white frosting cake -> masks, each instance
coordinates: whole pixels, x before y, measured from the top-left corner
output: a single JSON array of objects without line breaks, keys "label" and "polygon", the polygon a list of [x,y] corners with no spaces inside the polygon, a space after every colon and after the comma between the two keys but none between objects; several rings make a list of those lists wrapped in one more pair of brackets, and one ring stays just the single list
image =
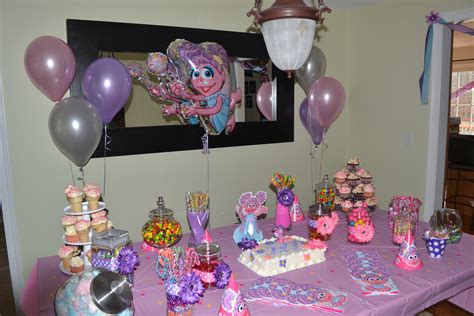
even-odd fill
[{"label": "white frosting cake", "polygon": [[325,252],[327,248],[325,243],[318,240],[309,242],[304,238],[297,236],[286,236],[277,241],[277,238],[266,239],[259,242],[259,246],[253,249],[243,251],[239,257],[238,261],[256,273],[261,276],[271,276],[283,273],[315,264],[325,261]]}]

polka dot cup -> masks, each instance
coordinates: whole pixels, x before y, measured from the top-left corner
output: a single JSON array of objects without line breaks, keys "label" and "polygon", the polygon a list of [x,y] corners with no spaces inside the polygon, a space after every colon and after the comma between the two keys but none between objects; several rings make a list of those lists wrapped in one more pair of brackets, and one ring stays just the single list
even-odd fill
[{"label": "polka dot cup", "polygon": [[433,258],[440,258],[443,256],[447,243],[447,239],[442,239],[433,237],[429,237],[425,239],[429,255]]}]

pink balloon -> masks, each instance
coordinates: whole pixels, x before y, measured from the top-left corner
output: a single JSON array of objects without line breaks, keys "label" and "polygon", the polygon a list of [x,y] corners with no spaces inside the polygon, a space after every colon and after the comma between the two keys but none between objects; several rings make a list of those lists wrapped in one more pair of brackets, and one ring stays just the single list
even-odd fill
[{"label": "pink balloon", "polygon": [[257,100],[256,98],[257,105],[259,109],[266,119],[270,121],[272,120],[272,83],[270,82],[264,82],[260,87],[257,93]]},{"label": "pink balloon", "polygon": [[337,119],[344,109],[346,94],[343,86],[339,81],[331,77],[322,77],[315,82],[311,87],[308,94],[309,109],[319,121],[322,127],[328,129],[333,122]]},{"label": "pink balloon", "polygon": [[36,87],[38,89],[51,100],[55,102],[61,100],[71,84],[75,74],[75,58],[70,48],[65,42],[58,38],[51,36],[43,36],[37,38],[30,43],[25,52],[24,59],[24,65],[29,78]]}]

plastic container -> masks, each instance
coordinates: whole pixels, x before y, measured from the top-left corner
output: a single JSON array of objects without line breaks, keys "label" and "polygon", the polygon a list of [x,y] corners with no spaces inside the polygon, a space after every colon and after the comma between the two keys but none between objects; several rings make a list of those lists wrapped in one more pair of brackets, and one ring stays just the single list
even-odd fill
[{"label": "plastic container", "polygon": [[142,228],[142,234],[144,242],[151,247],[160,249],[163,248],[170,247],[178,243],[182,235],[182,230],[181,225],[178,221],[174,219],[174,211],[165,207],[164,199],[160,196],[157,202],[157,208],[150,211],[148,215],[150,219]]}]

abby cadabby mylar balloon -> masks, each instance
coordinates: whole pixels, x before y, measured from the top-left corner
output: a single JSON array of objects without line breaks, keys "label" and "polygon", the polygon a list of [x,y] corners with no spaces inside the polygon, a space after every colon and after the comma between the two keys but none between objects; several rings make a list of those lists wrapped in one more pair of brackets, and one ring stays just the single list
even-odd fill
[{"label": "abby cadabby mylar balloon", "polygon": [[168,116],[176,115],[183,124],[200,124],[208,135],[218,135],[224,131],[227,135],[234,129],[235,125],[234,113],[236,104],[241,101],[241,89],[232,91],[229,67],[229,58],[224,48],[217,43],[207,42],[196,44],[183,39],[178,39],[169,44],[165,58],[163,53],[152,53],[154,58],[149,57],[146,64],[149,73],[156,76],[159,82],[154,84],[136,64],[129,67],[129,72],[147,87],[149,93],[161,100],[171,103],[162,105],[163,115]]}]

